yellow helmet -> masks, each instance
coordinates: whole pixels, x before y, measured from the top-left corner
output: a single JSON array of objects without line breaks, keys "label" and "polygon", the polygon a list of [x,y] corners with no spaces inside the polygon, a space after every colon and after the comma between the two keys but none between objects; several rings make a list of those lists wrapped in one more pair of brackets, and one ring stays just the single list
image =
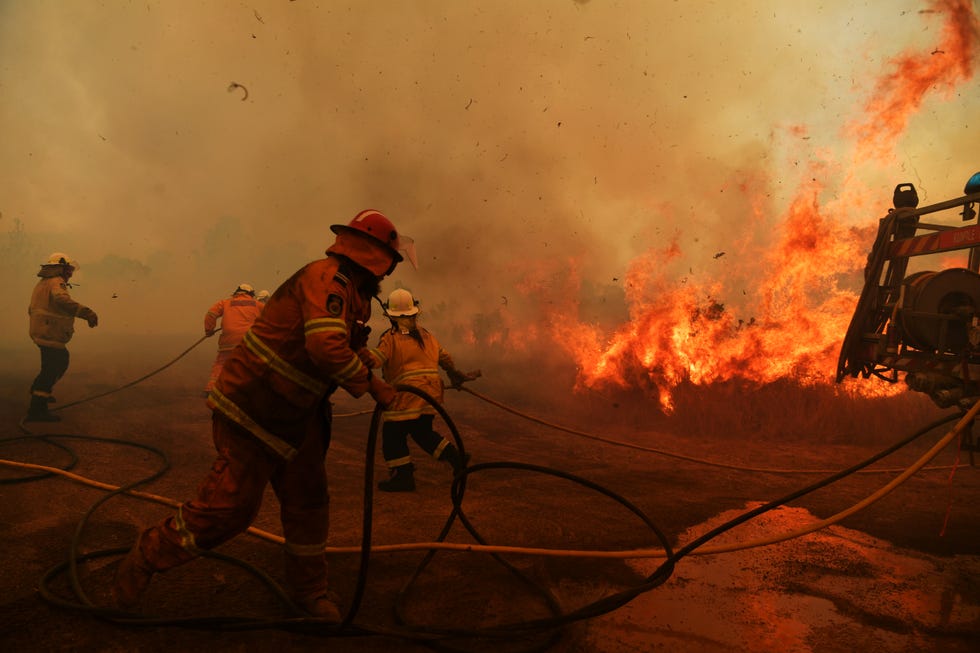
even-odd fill
[{"label": "yellow helmet", "polygon": [[62,265],[70,267],[77,270],[79,266],[77,262],[72,259],[68,254],[61,252],[53,252],[48,257],[46,261],[41,265]]},{"label": "yellow helmet", "polygon": [[399,288],[393,291],[389,295],[388,300],[384,305],[385,311],[388,316],[393,317],[413,316],[419,313],[419,304],[408,290]]}]

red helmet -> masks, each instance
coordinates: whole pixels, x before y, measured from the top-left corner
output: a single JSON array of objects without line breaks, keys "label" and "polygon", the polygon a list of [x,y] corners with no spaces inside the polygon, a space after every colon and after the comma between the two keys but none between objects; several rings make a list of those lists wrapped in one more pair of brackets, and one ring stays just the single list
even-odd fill
[{"label": "red helmet", "polygon": [[399,251],[402,247],[399,235],[393,223],[379,211],[372,209],[362,211],[355,216],[348,225],[331,225],[331,229],[334,233],[349,232],[358,232],[379,241],[391,250],[397,262],[401,262],[403,258]]}]

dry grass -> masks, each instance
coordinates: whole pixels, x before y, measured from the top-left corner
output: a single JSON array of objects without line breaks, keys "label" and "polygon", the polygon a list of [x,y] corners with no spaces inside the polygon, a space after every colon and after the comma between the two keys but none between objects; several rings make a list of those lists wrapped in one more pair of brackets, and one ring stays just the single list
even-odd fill
[{"label": "dry grass", "polygon": [[661,408],[655,389],[575,389],[575,370],[570,365],[526,359],[498,358],[483,365],[484,377],[473,384],[473,388],[515,408],[561,424],[586,430],[590,427],[621,427],[668,432],[680,435],[718,439],[794,440],[825,444],[851,443],[860,444],[890,443],[920,427],[950,413],[950,409],[940,409],[925,395],[907,390],[890,397],[863,397],[852,391],[857,384],[883,384],[879,379],[849,380],[844,387],[830,383],[805,387],[789,379],[761,386],[733,380],[701,387],[685,383],[673,389],[674,410],[668,414]]}]

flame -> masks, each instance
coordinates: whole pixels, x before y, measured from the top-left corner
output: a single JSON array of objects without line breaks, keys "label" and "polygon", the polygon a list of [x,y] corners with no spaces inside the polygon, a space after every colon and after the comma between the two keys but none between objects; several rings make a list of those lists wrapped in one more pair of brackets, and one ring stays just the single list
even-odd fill
[{"label": "flame", "polygon": [[803,385],[827,382],[835,366],[841,335],[846,330],[857,296],[837,287],[837,277],[863,264],[870,233],[847,229],[822,213],[817,198],[822,188],[813,180],[797,196],[781,225],[779,241],[766,256],[763,268],[768,270],[756,290],[759,312],[750,318],[739,318],[717,299],[728,292],[719,280],[672,285],[663,262],[680,255],[675,242],[663,251],[652,251],[632,261],[626,280],[630,319],[604,344],[596,331],[578,326],[575,338],[561,340],[580,365],[579,387],[600,388],[604,386],[643,387],[655,391],[665,412],[672,410],[671,389],[683,382],[704,385],[736,379],[762,384],[789,377]]},{"label": "flame", "polygon": [[938,91],[949,97],[959,84],[971,79],[978,46],[978,27],[971,0],[934,0],[930,4],[932,11],[945,15],[940,41],[927,53],[905,53],[891,60],[892,70],[879,79],[865,107],[863,121],[851,126],[850,133],[856,140],[860,158],[875,158],[885,161],[893,150],[893,145],[905,131],[911,116],[915,114],[930,91]]},{"label": "flame", "polygon": [[[738,295],[737,289],[725,286],[731,277],[711,279],[692,274],[678,281],[669,270],[684,255],[676,237],[663,248],[647,251],[630,262],[624,285],[629,318],[608,334],[597,325],[575,321],[575,299],[581,292],[577,261],[520,262],[532,266],[517,289],[541,310],[538,319],[516,321],[506,304],[496,312],[497,330],[493,342],[523,350],[542,343],[563,347],[578,365],[577,389],[641,388],[657,396],[665,413],[674,410],[672,391],[683,383],[701,386],[735,380],[761,385],[788,379],[805,387],[817,384],[833,385],[839,348],[855,307],[869,246],[878,226],[873,222],[862,228],[847,226],[833,203],[821,204],[825,180],[834,174],[830,162],[813,162],[772,234],[775,242],[762,248],[747,241],[733,244],[753,272],[755,287],[742,291],[751,312],[739,316],[723,299]],[[881,158],[891,151],[929,90],[949,90],[972,76],[972,63],[977,45],[977,21],[968,0],[935,0],[931,5],[946,16],[941,41],[929,54],[903,54],[892,61],[892,70],[881,77],[864,111],[864,120],[848,130],[861,159]],[[749,178],[735,184],[752,206],[750,220],[764,220],[768,194],[765,179]],[[898,386],[866,385],[845,391],[880,397],[902,391]],[[547,337],[554,331],[534,324],[554,324],[554,311],[560,313],[561,337]],[[806,135],[804,126],[790,126],[788,133]]]}]

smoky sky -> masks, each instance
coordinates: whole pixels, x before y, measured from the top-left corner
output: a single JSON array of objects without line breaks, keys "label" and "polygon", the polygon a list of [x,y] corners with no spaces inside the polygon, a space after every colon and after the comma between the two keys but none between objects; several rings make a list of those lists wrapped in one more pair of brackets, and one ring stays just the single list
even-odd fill
[{"label": "smoky sky", "polygon": [[[42,0],[29,2],[0,1],[0,279],[11,307],[0,319],[3,347],[28,347],[26,309],[38,264],[52,251],[65,251],[81,263],[74,296],[100,313],[97,339],[132,331],[198,335],[207,306],[243,282],[270,290],[332,243],[329,224],[345,223],[364,207],[380,209],[417,242],[420,268],[401,266],[382,288],[410,287],[437,321],[520,307],[521,287],[540,282],[534,312],[561,323],[563,312],[584,303],[614,322],[627,315],[618,286],[632,258],[675,241],[682,253],[672,264],[682,274],[752,275],[750,259],[740,273],[718,252],[766,246],[766,235],[819,161],[828,198],[857,183],[866,201],[838,208],[850,225],[876,224],[896,183],[915,182],[924,203],[961,195],[964,180],[979,169],[975,120],[980,110],[975,84],[925,100],[888,160],[855,164],[845,127],[859,118],[877,76],[903,50],[931,47],[942,24],[929,2],[683,2],[540,0],[378,2],[246,1],[235,2]],[[567,297],[567,276],[575,276],[581,297]]]}]

